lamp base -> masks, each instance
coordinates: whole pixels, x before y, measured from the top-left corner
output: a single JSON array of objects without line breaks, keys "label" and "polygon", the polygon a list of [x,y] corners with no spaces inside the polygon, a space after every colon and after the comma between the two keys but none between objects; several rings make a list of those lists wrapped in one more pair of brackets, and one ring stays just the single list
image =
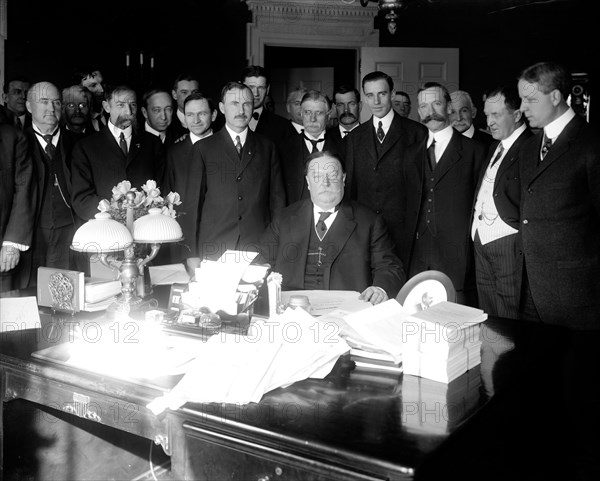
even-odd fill
[{"label": "lamp base", "polygon": [[143,299],[139,297],[135,296],[131,297],[128,299],[121,294],[115,301],[108,306],[107,311],[108,313],[117,314],[128,314],[139,311],[143,304]]}]

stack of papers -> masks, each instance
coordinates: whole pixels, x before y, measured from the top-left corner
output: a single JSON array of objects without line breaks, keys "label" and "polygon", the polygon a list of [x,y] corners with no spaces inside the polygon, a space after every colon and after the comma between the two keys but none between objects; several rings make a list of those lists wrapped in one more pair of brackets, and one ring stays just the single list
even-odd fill
[{"label": "stack of papers", "polygon": [[177,409],[187,402],[206,403],[211,402],[245,404],[259,401],[265,393],[307,378],[323,378],[329,373],[341,355],[349,351],[347,343],[336,335],[319,335],[320,330],[317,321],[303,309],[287,309],[282,315],[260,322],[254,322],[247,336],[223,334],[213,336],[204,344],[180,381],[171,391],[151,402],[147,407],[157,414],[167,409]]},{"label": "stack of papers", "polygon": [[403,425],[407,431],[442,435],[450,431],[471,412],[478,407],[480,394],[481,380],[479,370],[471,370],[449,383],[438,382],[425,378],[404,374],[402,381],[402,402],[403,408],[402,419]]},{"label": "stack of papers", "polygon": [[466,371],[480,364],[481,356],[480,323],[487,319],[487,315],[482,310],[445,301],[435,305],[430,308],[411,315],[404,320],[403,333],[403,357],[404,373],[423,377],[440,382],[448,383]]}]

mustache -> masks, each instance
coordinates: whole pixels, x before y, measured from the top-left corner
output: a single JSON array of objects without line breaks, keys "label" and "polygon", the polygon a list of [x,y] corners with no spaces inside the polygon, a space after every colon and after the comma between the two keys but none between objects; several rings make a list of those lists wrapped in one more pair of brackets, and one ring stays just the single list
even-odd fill
[{"label": "mustache", "polygon": [[350,118],[348,119],[356,120],[357,118],[355,115],[350,112],[348,112],[341,115],[340,118],[341,119]]},{"label": "mustache", "polygon": [[429,122],[433,120],[436,121],[440,121],[442,122],[446,120],[445,117],[435,113],[434,113],[432,114],[431,114],[422,119],[421,122],[424,124]]}]

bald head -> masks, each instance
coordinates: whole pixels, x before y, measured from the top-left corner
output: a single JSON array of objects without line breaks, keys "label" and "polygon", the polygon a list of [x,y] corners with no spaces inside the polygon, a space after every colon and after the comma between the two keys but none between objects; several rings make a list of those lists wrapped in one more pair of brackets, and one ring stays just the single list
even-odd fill
[{"label": "bald head", "polygon": [[38,82],[31,86],[27,95],[26,107],[32,116],[32,123],[44,134],[53,132],[58,125],[61,115],[61,107],[62,105],[61,96],[57,87],[49,82]]}]

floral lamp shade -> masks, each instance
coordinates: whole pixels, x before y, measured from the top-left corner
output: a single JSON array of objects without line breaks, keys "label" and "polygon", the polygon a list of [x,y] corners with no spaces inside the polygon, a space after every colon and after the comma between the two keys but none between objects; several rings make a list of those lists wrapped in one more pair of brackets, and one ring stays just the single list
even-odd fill
[{"label": "floral lamp shade", "polygon": [[112,219],[108,212],[100,212],[91,220],[82,225],[75,233],[72,241],[71,248],[76,251],[90,253],[101,253],[121,251],[132,244],[133,240],[132,236],[126,226]]},{"label": "floral lamp shade", "polygon": [[135,242],[142,243],[167,243],[179,241],[183,239],[183,235],[182,230],[179,224],[173,217],[163,214],[161,208],[150,208],[147,215],[142,216],[133,223],[133,238]]}]

